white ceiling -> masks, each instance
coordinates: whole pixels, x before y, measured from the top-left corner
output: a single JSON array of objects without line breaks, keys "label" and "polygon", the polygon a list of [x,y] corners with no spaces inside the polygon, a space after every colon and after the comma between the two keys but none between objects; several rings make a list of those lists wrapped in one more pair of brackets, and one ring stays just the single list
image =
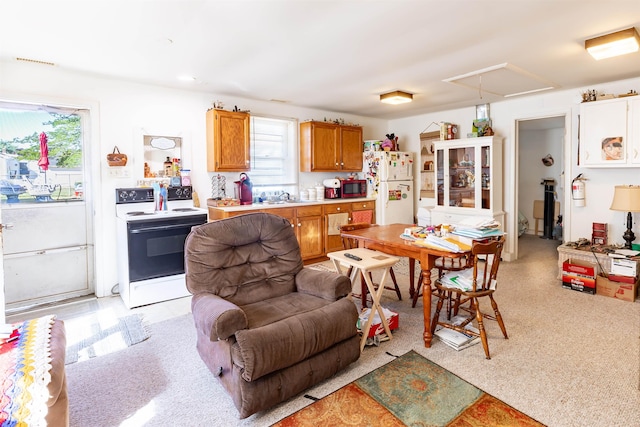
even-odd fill
[{"label": "white ceiling", "polygon": [[[306,1],[138,0],[24,1],[2,1],[0,8],[0,60],[15,61],[17,57],[54,63],[58,68],[210,93],[224,103],[224,95],[269,101],[277,100],[304,107],[390,119],[499,101],[505,98],[477,88],[470,88],[442,80],[503,64],[520,71],[514,81],[504,78],[505,85],[517,84],[522,75],[553,85],[558,91],[575,88],[577,97],[583,89],[599,89],[601,83],[640,76],[640,52],[596,62],[584,50],[584,39],[633,26],[640,29],[640,1],[612,0],[496,0],[380,0]],[[394,106],[379,103],[379,94],[398,89],[415,94],[413,103]],[[187,74],[197,79],[189,83],[179,82],[177,76]]]}]

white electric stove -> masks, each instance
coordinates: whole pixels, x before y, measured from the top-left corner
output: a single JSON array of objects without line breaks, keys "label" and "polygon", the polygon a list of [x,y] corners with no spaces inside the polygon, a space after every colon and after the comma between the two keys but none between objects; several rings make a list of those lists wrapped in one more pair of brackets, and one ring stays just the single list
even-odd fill
[{"label": "white electric stove", "polygon": [[157,206],[152,188],[124,188],[116,189],[116,212],[119,292],[126,306],[131,308],[191,295],[186,289],[184,266],[184,242],[191,229],[207,222],[207,210],[193,207],[192,187],[167,187],[167,200],[162,210],[156,210]]}]

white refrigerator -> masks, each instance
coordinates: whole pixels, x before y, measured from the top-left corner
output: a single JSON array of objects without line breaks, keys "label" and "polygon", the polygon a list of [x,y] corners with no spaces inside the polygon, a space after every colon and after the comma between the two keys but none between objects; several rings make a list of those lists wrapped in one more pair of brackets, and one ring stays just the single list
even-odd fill
[{"label": "white refrigerator", "polygon": [[368,185],[368,197],[376,197],[376,224],[383,225],[397,223],[414,224],[414,185],[413,176],[414,154],[409,152],[385,151],[366,151],[364,155],[363,171]]}]

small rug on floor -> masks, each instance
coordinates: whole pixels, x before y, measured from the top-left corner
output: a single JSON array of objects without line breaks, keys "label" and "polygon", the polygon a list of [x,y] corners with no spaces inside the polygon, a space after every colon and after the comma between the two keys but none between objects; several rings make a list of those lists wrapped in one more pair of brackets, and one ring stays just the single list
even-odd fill
[{"label": "small rug on floor", "polygon": [[141,314],[119,317],[111,317],[96,319],[79,320],[66,322],[67,342],[65,364],[69,364],[121,350],[146,340],[150,337],[150,331]]},{"label": "small rug on floor", "polygon": [[344,387],[289,416],[273,426],[290,427],[315,425],[396,426],[544,426],[537,421],[481,390],[412,350]]}]

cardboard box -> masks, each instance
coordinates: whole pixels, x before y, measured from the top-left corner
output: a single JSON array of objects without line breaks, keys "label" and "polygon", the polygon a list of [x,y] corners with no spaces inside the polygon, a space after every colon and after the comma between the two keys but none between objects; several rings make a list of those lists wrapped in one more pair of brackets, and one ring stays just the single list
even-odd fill
[{"label": "cardboard box", "polygon": [[[376,311],[376,315],[367,335],[370,339],[376,335],[385,334],[385,330],[379,319],[377,312]],[[390,312],[391,314],[390,318],[388,318],[389,328],[392,332],[399,328],[399,317],[398,313]],[[357,324],[357,329],[361,332],[366,323],[370,309],[366,309],[367,311],[363,312],[359,317]]]},{"label": "cardboard box", "polygon": [[631,284],[612,281],[602,276],[597,276],[597,294],[631,302],[635,301],[638,292],[638,288],[640,281],[636,281],[635,283]]},{"label": "cardboard box", "polygon": [[565,288],[591,294],[596,294],[596,284],[597,264],[579,260],[569,259],[563,262],[562,279],[562,286]]},{"label": "cardboard box", "polygon": [[637,277],[629,276],[623,276],[619,275],[609,274],[608,277],[609,280],[615,282],[619,282],[623,283],[634,284],[638,279]]},{"label": "cardboard box", "polygon": [[630,276],[635,277],[637,274],[637,264],[635,260],[625,259],[618,259],[614,258],[611,262],[611,269],[610,273],[616,275],[626,276]]}]

